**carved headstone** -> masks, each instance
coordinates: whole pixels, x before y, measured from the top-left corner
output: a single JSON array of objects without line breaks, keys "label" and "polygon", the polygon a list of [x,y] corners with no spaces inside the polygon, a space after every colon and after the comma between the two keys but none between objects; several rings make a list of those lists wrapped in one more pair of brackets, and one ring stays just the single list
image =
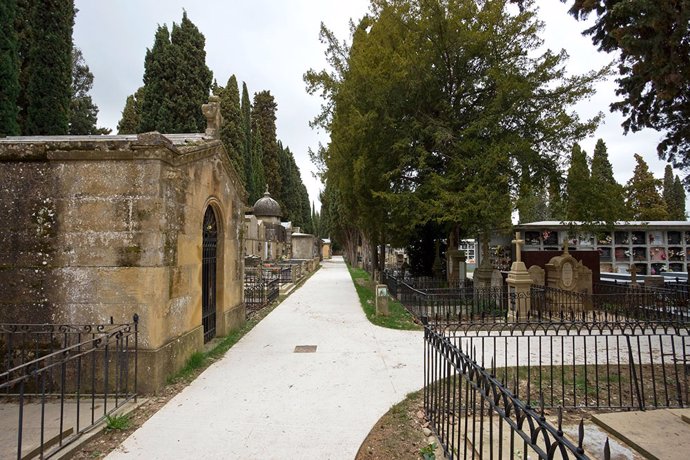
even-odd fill
[{"label": "carved headstone", "polygon": [[537,265],[532,265],[528,270],[529,275],[535,285],[541,286],[545,286],[545,270]]}]

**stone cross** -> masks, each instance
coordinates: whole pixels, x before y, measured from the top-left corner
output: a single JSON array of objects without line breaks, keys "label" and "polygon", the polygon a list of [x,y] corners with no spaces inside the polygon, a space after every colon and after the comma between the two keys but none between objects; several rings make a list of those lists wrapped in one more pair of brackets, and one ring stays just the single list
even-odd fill
[{"label": "stone cross", "polygon": [[565,240],[564,239],[563,248],[564,254],[569,255],[569,242],[567,238],[567,236]]},{"label": "stone cross", "polygon": [[516,262],[521,262],[521,248],[524,243],[524,240],[520,239],[520,232],[516,232],[515,236],[515,240],[512,240],[512,243],[515,244],[516,248]]}]

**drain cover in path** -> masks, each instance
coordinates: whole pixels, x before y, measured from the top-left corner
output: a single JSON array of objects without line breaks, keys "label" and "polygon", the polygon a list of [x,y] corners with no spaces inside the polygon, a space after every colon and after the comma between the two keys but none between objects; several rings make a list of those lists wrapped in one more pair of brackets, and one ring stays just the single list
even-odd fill
[{"label": "drain cover in path", "polygon": [[317,345],[297,345],[296,347],[295,345],[294,353],[313,353],[317,350]]}]

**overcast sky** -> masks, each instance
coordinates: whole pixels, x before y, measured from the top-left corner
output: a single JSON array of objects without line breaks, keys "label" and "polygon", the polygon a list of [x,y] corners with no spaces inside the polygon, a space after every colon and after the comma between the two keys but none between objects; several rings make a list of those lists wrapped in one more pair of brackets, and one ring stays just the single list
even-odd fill
[{"label": "overcast sky", "polygon": [[[270,90],[277,102],[277,136],[293,153],[312,200],[316,202],[321,184],[313,176],[314,167],[309,160],[307,150],[328,141],[326,133],[313,131],[307,124],[319,111],[321,99],[306,94],[303,75],[310,68],[325,69],[324,45],[319,42],[319,28],[322,21],[342,39],[349,39],[349,19],[359,19],[367,12],[369,0],[208,0],[204,1],[158,0],[76,0],[77,13],[74,30],[74,39],[96,79],[91,94],[99,109],[99,126],[111,127],[114,133],[127,97],[142,85],[145,50],[152,46],[157,25],[180,23],[183,9],[206,38],[207,63],[219,84],[224,85],[232,74],[247,84],[250,95],[262,90]],[[657,177],[662,178],[665,165],[655,154],[660,134],[650,130],[624,136],[621,127],[621,115],[609,113],[608,106],[615,98],[616,85],[612,79],[598,86],[596,96],[575,108],[583,119],[601,111],[605,113],[605,122],[592,137],[580,143],[591,157],[597,138],[603,138],[607,145],[616,180],[624,185],[630,178],[635,164],[633,154],[641,153]],[[548,47],[555,50],[565,48],[570,56],[568,72],[580,73],[607,65],[614,56],[597,52],[591,41],[579,33],[586,27],[567,15],[567,6],[556,0],[541,0],[540,15],[546,26],[543,36]]]}]

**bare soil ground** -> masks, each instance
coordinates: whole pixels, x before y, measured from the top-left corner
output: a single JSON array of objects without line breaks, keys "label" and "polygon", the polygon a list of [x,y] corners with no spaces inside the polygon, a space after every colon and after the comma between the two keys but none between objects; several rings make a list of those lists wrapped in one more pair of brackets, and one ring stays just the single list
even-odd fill
[{"label": "bare soil ground", "polygon": [[392,407],[374,426],[361,446],[355,460],[395,459],[406,460],[416,460],[422,458],[421,450],[429,444],[423,430],[429,425],[425,420],[423,406],[423,390],[408,395],[406,399]]}]

